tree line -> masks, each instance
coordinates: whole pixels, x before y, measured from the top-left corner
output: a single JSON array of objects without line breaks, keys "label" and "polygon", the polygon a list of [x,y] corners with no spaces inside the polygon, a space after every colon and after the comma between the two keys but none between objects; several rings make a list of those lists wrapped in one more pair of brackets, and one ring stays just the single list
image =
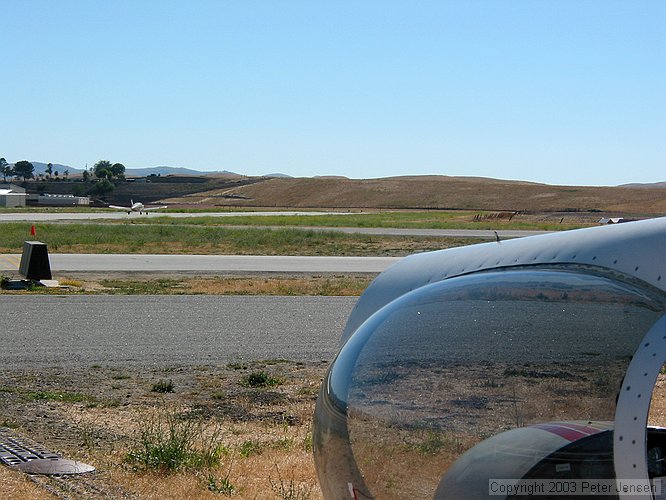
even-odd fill
[{"label": "tree line", "polygon": [[[101,196],[115,190],[115,182],[125,181],[125,166],[121,163],[112,163],[107,160],[99,160],[90,170],[86,167],[82,174],[82,181],[86,183],[94,181],[93,185],[88,191],[89,194]],[[0,173],[3,177],[3,182],[6,183],[8,178],[12,180],[16,178],[22,178],[24,182],[33,179],[45,181],[61,180],[60,174],[56,169],[54,172],[52,163],[48,163],[44,173],[35,176],[34,165],[30,162],[26,160],[19,161],[12,165],[7,162],[5,158],[0,158]],[[69,171],[65,169],[62,173],[62,179],[66,181],[69,180]]]},{"label": "tree line", "polygon": [[10,180],[15,177],[23,177],[24,181],[31,178],[34,178],[34,166],[29,162],[24,160],[17,162],[13,165],[8,164],[5,158],[0,158],[0,170],[3,176],[3,181],[7,183],[7,177],[10,177]]},{"label": "tree line", "polygon": [[[25,182],[29,179],[48,180],[52,180],[59,177],[59,172],[53,170],[53,163],[48,163],[44,174],[38,174],[39,179],[35,176],[33,164],[26,160],[19,161],[12,165],[7,162],[5,158],[0,158],[0,172],[3,176],[3,181],[7,183],[7,178],[22,177]],[[125,180],[125,166],[121,163],[112,163],[107,160],[100,160],[90,170],[86,167],[82,174],[83,181],[86,182],[93,180],[93,176],[99,180],[106,179],[110,181],[120,181]],[[66,168],[62,173],[65,180],[69,177],[69,172]]]}]

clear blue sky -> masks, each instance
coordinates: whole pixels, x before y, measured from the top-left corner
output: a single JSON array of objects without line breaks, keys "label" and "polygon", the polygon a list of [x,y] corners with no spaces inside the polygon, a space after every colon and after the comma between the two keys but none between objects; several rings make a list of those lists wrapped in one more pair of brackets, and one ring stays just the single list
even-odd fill
[{"label": "clear blue sky", "polygon": [[0,155],[11,162],[24,159],[83,167],[104,158],[131,168],[164,165],[256,175],[279,172],[295,176],[334,175],[363,178],[413,174],[463,175],[528,180],[553,184],[598,185],[666,181],[666,1],[614,0],[309,1],[0,0],[2,19],[0,50]]}]

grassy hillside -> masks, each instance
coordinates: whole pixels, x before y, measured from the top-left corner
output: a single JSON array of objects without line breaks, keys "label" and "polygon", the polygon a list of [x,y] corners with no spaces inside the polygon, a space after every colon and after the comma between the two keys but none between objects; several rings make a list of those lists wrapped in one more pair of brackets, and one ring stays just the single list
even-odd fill
[{"label": "grassy hillside", "polygon": [[[115,190],[106,196],[107,203],[126,204],[132,199],[150,203],[159,202],[191,208],[240,207],[320,208],[333,209],[436,209],[545,212],[596,212],[619,215],[666,215],[666,188],[659,185],[632,185],[612,187],[558,186],[526,182],[467,177],[427,176],[411,176],[375,179],[350,179],[342,177],[298,178],[278,178],[226,176],[164,176],[148,182],[118,183]],[[26,184],[29,192],[71,193],[76,186],[84,193],[93,185],[73,182],[30,183]]]},{"label": "grassy hillside", "polygon": [[241,186],[230,186],[163,200],[169,203],[179,203],[226,206],[316,208],[367,208],[503,210],[553,212],[584,212],[591,211],[655,215],[666,214],[666,189],[654,187],[602,187],[556,186],[542,184],[481,178],[436,176],[414,176],[389,178],[356,180],[344,178],[275,178]]}]

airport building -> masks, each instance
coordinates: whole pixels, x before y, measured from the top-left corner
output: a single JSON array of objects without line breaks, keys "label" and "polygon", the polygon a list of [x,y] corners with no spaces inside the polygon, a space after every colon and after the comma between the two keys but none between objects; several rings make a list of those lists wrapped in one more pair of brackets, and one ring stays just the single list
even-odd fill
[{"label": "airport building", "polygon": [[28,195],[28,201],[30,205],[45,206],[90,206],[90,198],[85,196],[77,196],[65,194],[41,194],[37,195]]},{"label": "airport building", "polygon": [[7,208],[26,207],[26,193],[24,188],[13,184],[0,184],[0,207]]}]

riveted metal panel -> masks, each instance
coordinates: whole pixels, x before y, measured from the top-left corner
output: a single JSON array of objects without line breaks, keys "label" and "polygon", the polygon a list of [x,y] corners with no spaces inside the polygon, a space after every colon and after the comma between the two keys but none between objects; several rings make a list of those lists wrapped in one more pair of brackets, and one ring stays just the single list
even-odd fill
[{"label": "riveted metal panel", "polygon": [[399,296],[431,283],[453,277],[480,271],[525,265],[574,264],[597,266],[617,271],[639,279],[666,292],[666,217],[647,220],[547,234],[511,240],[474,245],[411,255],[399,261],[378,276],[359,299],[347,322],[342,339],[342,343],[372,314]]},{"label": "riveted metal panel", "polygon": [[[666,314],[648,331],[633,357],[625,375],[618,398],[615,416],[614,449],[614,458],[617,480],[634,479],[648,481],[648,471],[646,443],[646,430],[652,394],[659,373],[666,358]],[[620,495],[620,499],[627,500],[651,499],[651,495]]]}]

